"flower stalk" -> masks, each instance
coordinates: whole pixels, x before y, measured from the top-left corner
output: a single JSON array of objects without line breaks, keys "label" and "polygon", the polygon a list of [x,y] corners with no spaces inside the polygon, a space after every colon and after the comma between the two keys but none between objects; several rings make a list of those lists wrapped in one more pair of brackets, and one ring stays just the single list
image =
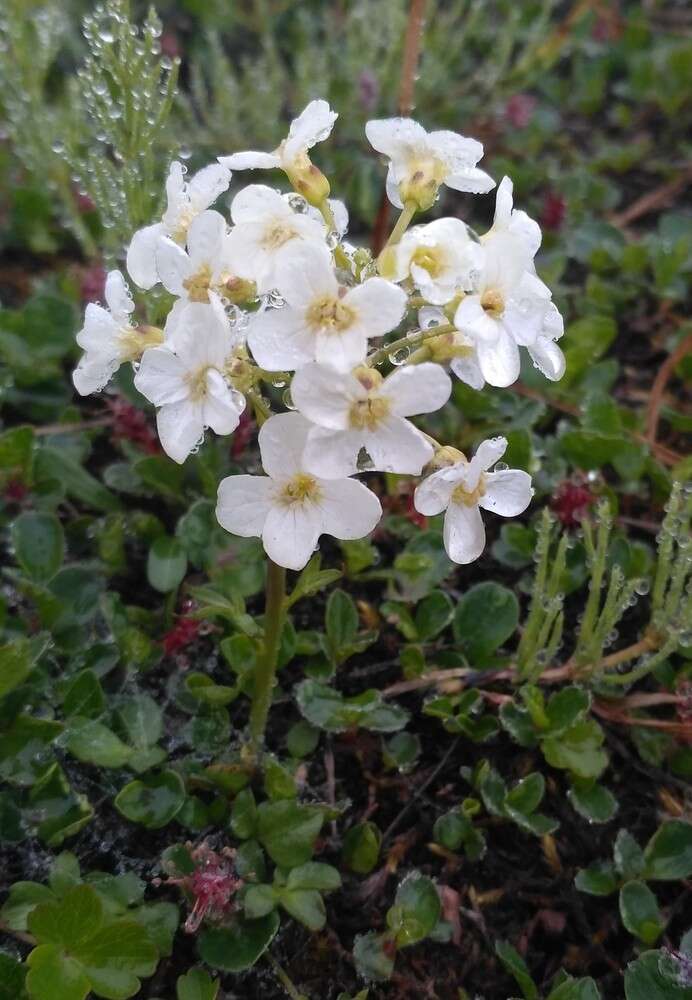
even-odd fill
[{"label": "flower stalk", "polygon": [[267,563],[266,596],[263,647],[257,662],[249,726],[251,755],[255,760],[261,751],[264,743],[266,727],[274,688],[281,634],[285,611],[285,597],[286,569],[268,558]]}]

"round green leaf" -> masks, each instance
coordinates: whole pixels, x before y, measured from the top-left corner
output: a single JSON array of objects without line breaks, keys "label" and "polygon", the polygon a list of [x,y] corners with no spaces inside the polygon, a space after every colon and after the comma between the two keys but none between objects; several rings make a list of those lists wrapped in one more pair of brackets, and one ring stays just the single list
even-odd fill
[{"label": "round green leaf", "polygon": [[35,1000],[84,1000],[90,991],[91,983],[78,962],[62,953],[55,945],[41,945],[33,950],[27,960],[29,970],[26,981],[30,996]]},{"label": "round green leaf", "polygon": [[15,556],[23,571],[35,582],[45,582],[51,579],[61,566],[64,554],[64,533],[61,523],[55,515],[45,512],[30,511],[22,514],[12,523],[11,540],[15,550]]},{"label": "round green leaf", "polygon": [[472,664],[484,664],[492,655],[515,631],[519,620],[519,607],[517,598],[513,592],[495,582],[485,582],[476,585],[468,590],[461,599],[454,613],[453,624],[454,636]]},{"label": "round green leaf", "polygon": [[397,947],[405,947],[421,941],[431,933],[439,920],[441,911],[441,904],[434,882],[429,878],[414,872],[401,882],[397,891],[394,904],[387,916],[387,922],[396,935]]},{"label": "round green leaf", "polygon": [[342,851],[342,858],[346,866],[352,871],[358,874],[367,874],[373,870],[378,860],[382,836],[380,831],[374,823],[368,821],[351,827],[344,836]]},{"label": "round green leaf", "polygon": [[648,945],[653,945],[663,931],[663,922],[655,895],[644,882],[633,880],[625,884],[620,891],[619,902],[620,913],[623,923],[627,930]]},{"label": "round green leaf", "polygon": [[286,799],[262,803],[257,810],[259,839],[275,863],[286,868],[291,868],[309,861],[312,855],[315,841],[322,826],[323,818],[321,810],[305,805],[301,805],[294,800]]},{"label": "round green leaf", "polygon": [[274,911],[259,919],[255,920],[240,920],[231,927],[206,930],[201,936],[199,942],[199,953],[203,960],[212,967],[229,972],[239,972],[251,967],[266,950],[278,931],[279,919],[278,912]]},{"label": "round green leaf", "polygon": [[133,752],[110,728],[95,720],[75,717],[70,721],[67,733],[67,748],[78,760],[101,767],[110,768],[123,767],[129,760]]},{"label": "round green leaf", "polygon": [[150,775],[140,780],[133,781],[124,786],[115,798],[115,805],[119,812],[128,819],[141,824],[150,829],[159,829],[171,821],[181,809],[185,801],[185,788],[181,778],[174,770],[166,770],[156,775]]},{"label": "round green leaf", "polygon": [[663,824],[653,836],[647,845],[644,852],[646,877],[658,880],[674,880],[688,878],[692,873],[692,824],[678,819]]},{"label": "round green leaf", "polygon": [[181,542],[168,536],[159,536],[154,541],[149,551],[147,563],[147,578],[150,585],[160,592],[165,593],[175,590],[180,584],[184,578],[187,570],[187,557]]}]

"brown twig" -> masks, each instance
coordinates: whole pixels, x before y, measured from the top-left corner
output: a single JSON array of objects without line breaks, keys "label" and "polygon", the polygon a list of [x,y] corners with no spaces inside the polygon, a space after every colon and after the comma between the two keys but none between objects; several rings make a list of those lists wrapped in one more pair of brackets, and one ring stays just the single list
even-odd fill
[{"label": "brown twig", "polygon": [[33,428],[35,436],[48,436],[66,433],[72,433],[112,425],[114,421],[114,417],[103,417],[72,423],[57,423]]},{"label": "brown twig", "polygon": [[661,407],[663,402],[663,398],[667,384],[675,368],[683,358],[692,352],[692,334],[689,334],[678,344],[676,348],[666,359],[661,366],[657,374],[652,387],[646,414],[646,425],[645,438],[653,450],[656,446],[656,440]]},{"label": "brown twig", "polygon": [[609,219],[611,224],[620,228],[624,228],[642,216],[665,207],[692,181],[692,163],[686,165],[678,176],[641,196],[628,207],[621,212],[612,214]]},{"label": "brown twig", "polygon": [[32,935],[12,928],[4,921],[0,919],[0,933],[3,933],[13,937],[17,940],[33,947],[37,944],[36,940]]}]

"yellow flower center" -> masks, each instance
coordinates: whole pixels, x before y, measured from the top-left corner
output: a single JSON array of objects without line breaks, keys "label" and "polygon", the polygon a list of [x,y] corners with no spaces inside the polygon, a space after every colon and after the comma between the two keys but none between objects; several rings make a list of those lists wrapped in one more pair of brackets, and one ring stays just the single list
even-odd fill
[{"label": "yellow flower center", "polygon": [[313,301],[307,311],[306,317],[309,325],[327,332],[340,332],[346,329],[352,324],[355,317],[354,310],[342,302],[340,298],[332,296],[324,296]]},{"label": "yellow flower center", "polygon": [[207,376],[212,366],[202,366],[195,372],[187,373],[186,380],[188,387],[189,397],[192,402],[199,402],[205,398],[208,391],[207,380]]},{"label": "yellow flower center", "polygon": [[452,497],[453,502],[469,507],[477,506],[479,501],[486,492],[485,485],[485,474],[482,473],[475,488],[471,491],[467,490],[464,484],[458,485],[453,492]]},{"label": "yellow flower center", "polygon": [[163,331],[157,327],[145,326],[138,328],[127,326],[120,330],[118,338],[119,352],[121,361],[126,362],[138,361],[147,348],[157,346],[163,342]]},{"label": "yellow flower center", "polygon": [[204,303],[209,303],[209,291],[211,283],[212,274],[211,269],[208,265],[203,265],[198,272],[183,281],[183,285],[188,293],[188,297],[191,302]]},{"label": "yellow flower center", "polygon": [[442,272],[444,267],[444,263],[442,259],[442,253],[438,247],[420,246],[415,251],[410,262],[424,269],[430,274],[431,278],[437,278]]},{"label": "yellow flower center", "polygon": [[429,154],[411,158],[408,164],[408,176],[399,184],[399,191],[402,202],[414,201],[422,211],[431,207],[435,200],[439,186],[444,181],[447,174],[447,169],[441,161]]},{"label": "yellow flower center", "polygon": [[316,479],[308,474],[302,473],[298,473],[283,485],[279,498],[284,505],[289,506],[308,500],[314,502],[318,501],[322,495],[322,491]]},{"label": "yellow flower center", "polygon": [[483,310],[493,318],[498,318],[503,314],[505,307],[504,299],[501,293],[497,289],[491,288],[485,290],[482,295],[480,303]]},{"label": "yellow flower center", "polygon": [[278,249],[295,237],[297,234],[294,228],[285,222],[275,222],[267,227],[263,235],[261,242],[262,248],[269,250],[274,250]]},{"label": "yellow flower center", "polygon": [[181,209],[177,221],[175,229],[171,233],[171,238],[180,245],[184,245],[186,241],[189,227],[194,218],[196,213],[190,205]]},{"label": "yellow flower center", "polygon": [[353,402],[349,412],[349,418],[350,426],[357,429],[367,429],[373,432],[387,418],[390,412],[390,401],[385,397],[369,395],[366,399]]}]

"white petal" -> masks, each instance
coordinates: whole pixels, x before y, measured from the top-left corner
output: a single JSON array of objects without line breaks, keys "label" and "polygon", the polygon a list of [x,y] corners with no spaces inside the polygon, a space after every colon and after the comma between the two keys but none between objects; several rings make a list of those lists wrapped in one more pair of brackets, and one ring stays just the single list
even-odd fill
[{"label": "white petal", "polygon": [[167,403],[160,408],[157,413],[157,426],[160,442],[165,452],[180,465],[203,438],[204,426],[201,406],[186,399],[179,402]]},{"label": "white petal", "polygon": [[321,246],[305,243],[301,243],[292,248],[290,254],[285,255],[278,264],[276,273],[277,287],[289,305],[295,308],[306,308],[316,299],[326,296],[336,296],[338,292],[338,285],[330,255],[326,245]]},{"label": "white petal", "polygon": [[499,460],[504,454],[508,445],[506,438],[499,436],[481,442],[477,448],[474,457],[474,463],[478,464],[482,471],[486,471]]},{"label": "white petal", "polygon": [[365,361],[367,350],[367,340],[360,327],[354,327],[341,331],[318,332],[315,338],[314,356],[319,363],[332,368],[339,372],[347,372]]},{"label": "white petal", "polygon": [[228,169],[233,170],[262,169],[279,168],[281,163],[279,156],[275,153],[269,153],[257,151],[244,151],[226,156],[218,157],[219,162]]},{"label": "white petal", "polygon": [[192,177],[187,186],[187,194],[191,208],[195,214],[209,208],[228,187],[231,179],[231,173],[227,167],[219,163],[212,163],[199,171]]},{"label": "white petal", "polygon": [[207,395],[204,401],[203,410],[203,419],[205,426],[211,427],[214,432],[220,435],[230,434],[238,425],[243,408],[239,408],[236,398],[217,369],[210,369],[207,373]]},{"label": "white petal", "polygon": [[76,335],[76,340],[79,346],[88,351],[92,350],[101,353],[110,353],[114,356],[118,354],[117,338],[120,327],[108,311],[95,303],[89,303],[86,308],[83,329]]},{"label": "white petal", "polygon": [[357,312],[357,321],[368,337],[381,336],[397,327],[405,314],[407,303],[406,293],[397,285],[380,277],[373,277],[348,291],[342,300]]},{"label": "white petal", "polygon": [[414,507],[422,514],[426,516],[433,516],[439,514],[448,507],[453,491],[460,482],[460,476],[458,466],[441,469],[433,473],[421,482],[416,489],[414,495]]},{"label": "white petal", "polygon": [[527,213],[522,210],[514,210],[512,216],[509,226],[509,231],[521,239],[532,257],[537,253],[542,241],[542,235],[540,227],[537,222],[529,217]]},{"label": "white petal", "polygon": [[489,192],[495,186],[495,182],[491,176],[481,169],[473,167],[470,167],[456,172],[446,177],[445,182],[448,186],[456,190],[469,193],[483,194]]},{"label": "white petal", "polygon": [[564,374],[566,366],[566,359],[560,347],[553,341],[540,335],[534,344],[528,348],[531,358],[540,371],[550,380],[557,381],[561,379]]},{"label": "white petal", "polygon": [[181,296],[185,294],[185,288],[183,283],[193,272],[192,263],[186,252],[172,239],[167,237],[159,239],[156,248],[156,266],[159,277],[165,288],[174,295]]},{"label": "white petal", "polygon": [[148,349],[143,353],[140,366],[134,379],[135,388],[158,407],[167,403],[176,403],[188,398],[188,389],[185,379],[186,369],[182,362],[168,347],[162,346]]},{"label": "white petal", "polygon": [[302,460],[307,472],[322,479],[342,479],[356,473],[359,453],[363,443],[363,433],[357,430],[336,430],[315,426],[309,432]]},{"label": "white petal", "polygon": [[504,176],[497,189],[496,196],[495,209],[493,225],[493,229],[508,229],[512,215],[513,203],[513,182],[508,176]]},{"label": "white petal", "polygon": [[357,539],[366,536],[374,529],[382,514],[381,504],[376,495],[363,484],[355,479],[344,479],[327,481],[321,480],[319,484],[322,494],[319,503],[322,519],[321,531],[340,539]]},{"label": "white petal", "polygon": [[497,514],[507,517],[515,516],[522,513],[529,505],[533,492],[531,485],[531,477],[525,471],[512,469],[503,471],[488,473],[485,482],[485,492],[479,502],[480,506]]},{"label": "white petal", "polygon": [[292,214],[290,208],[278,192],[266,185],[254,184],[241,189],[234,197],[231,206],[231,215],[233,222],[237,224],[255,220],[266,215],[276,215],[288,217]]},{"label": "white petal", "polygon": [[218,300],[212,300],[208,303],[188,303],[181,312],[170,344],[188,371],[193,371],[203,366],[210,366],[222,370],[235,341],[229,322]]},{"label": "white petal", "polygon": [[116,358],[90,355],[86,354],[80,361],[72,376],[73,384],[80,395],[88,395],[99,391],[104,388],[120,365],[120,360]]},{"label": "white petal", "polygon": [[303,568],[313,554],[319,537],[321,525],[320,512],[315,504],[308,501],[286,505],[276,504],[270,507],[262,532],[262,541],[267,555],[276,563],[288,569],[299,570]]},{"label": "white petal", "polygon": [[433,455],[433,447],[420,431],[402,417],[391,416],[374,430],[364,432],[364,445],[373,462],[375,469],[386,472],[413,475],[420,475],[423,466],[429,462]]},{"label": "white petal", "polygon": [[171,211],[176,218],[185,199],[185,176],[183,165],[177,161],[173,161],[170,165],[168,174],[165,185],[167,200],[167,212]]},{"label": "white petal", "polygon": [[219,485],[216,515],[218,522],[229,532],[244,537],[260,537],[269,511],[271,494],[273,489],[271,480],[264,476],[234,475],[223,479]]},{"label": "white petal", "polygon": [[511,385],[518,379],[520,371],[520,360],[518,348],[513,338],[498,323],[498,336],[494,342],[478,339],[477,348],[479,365],[484,378],[491,385],[498,387],[507,387]]},{"label": "white petal", "polygon": [[389,200],[397,209],[404,209],[399,190],[399,182],[393,162],[388,169],[386,180],[386,193]]},{"label": "white petal", "polygon": [[315,355],[315,339],[313,334],[305,328],[304,315],[288,306],[280,309],[268,309],[263,313],[255,315],[250,323],[247,336],[247,342],[255,360],[260,367],[268,371],[294,370],[313,360]]},{"label": "white petal", "polygon": [[446,550],[451,560],[460,564],[467,564],[477,559],[482,553],[485,546],[485,531],[479,508],[475,505],[468,507],[462,504],[451,503],[445,515],[443,537]]},{"label": "white petal", "polygon": [[485,384],[485,380],[475,355],[460,358],[456,358],[452,360],[450,367],[456,376],[463,382],[476,390],[481,390]]},{"label": "white petal", "polygon": [[464,297],[455,313],[454,322],[455,327],[460,331],[471,336],[475,340],[484,340],[494,343],[498,334],[498,323],[484,311],[480,303],[480,298],[477,294]]},{"label": "white petal", "polygon": [[429,136],[426,131],[420,124],[409,118],[388,118],[390,119],[372,120],[367,122],[365,128],[366,137],[375,150],[392,158],[400,156],[402,151],[407,147],[424,144]]},{"label": "white petal", "polygon": [[419,365],[402,367],[395,371],[385,379],[381,392],[391,400],[393,414],[400,416],[409,416],[417,414],[433,412],[440,408],[448,401],[452,387],[451,380],[442,367],[434,363],[426,362]]},{"label": "white petal", "polygon": [[303,454],[308,435],[312,425],[297,411],[273,415],[263,424],[258,435],[258,440],[263,468],[272,479],[287,479],[303,469]]},{"label": "white petal", "polygon": [[338,114],[332,111],[327,101],[319,99],[310,102],[296,119],[292,122],[287,139],[283,147],[283,159],[290,161],[307,149],[311,148],[317,143],[325,140],[330,134]]},{"label": "white petal", "polygon": [[124,325],[129,315],[134,309],[134,303],[121,272],[116,269],[108,273],[105,284],[105,297],[108,307],[114,318]]},{"label": "white petal", "polygon": [[446,164],[452,173],[474,166],[483,157],[483,146],[479,141],[448,130],[437,130],[430,133],[427,138],[427,142],[431,151]]},{"label": "white petal", "polygon": [[309,420],[322,427],[338,430],[346,430],[349,426],[349,411],[354,401],[365,397],[366,393],[355,377],[349,373],[342,373],[315,363],[304,365],[294,376],[291,385],[291,394],[295,407]]},{"label": "white petal", "polygon": [[195,217],[189,227],[187,237],[187,244],[190,258],[194,265],[207,263],[214,266],[220,253],[223,237],[226,231],[226,222],[221,214],[213,210],[206,210]]},{"label": "white petal", "polygon": [[133,236],[127,251],[126,261],[127,271],[134,282],[143,289],[148,289],[154,286],[159,279],[156,267],[156,246],[160,237],[166,235],[166,229],[162,223],[157,223],[138,230]]}]

